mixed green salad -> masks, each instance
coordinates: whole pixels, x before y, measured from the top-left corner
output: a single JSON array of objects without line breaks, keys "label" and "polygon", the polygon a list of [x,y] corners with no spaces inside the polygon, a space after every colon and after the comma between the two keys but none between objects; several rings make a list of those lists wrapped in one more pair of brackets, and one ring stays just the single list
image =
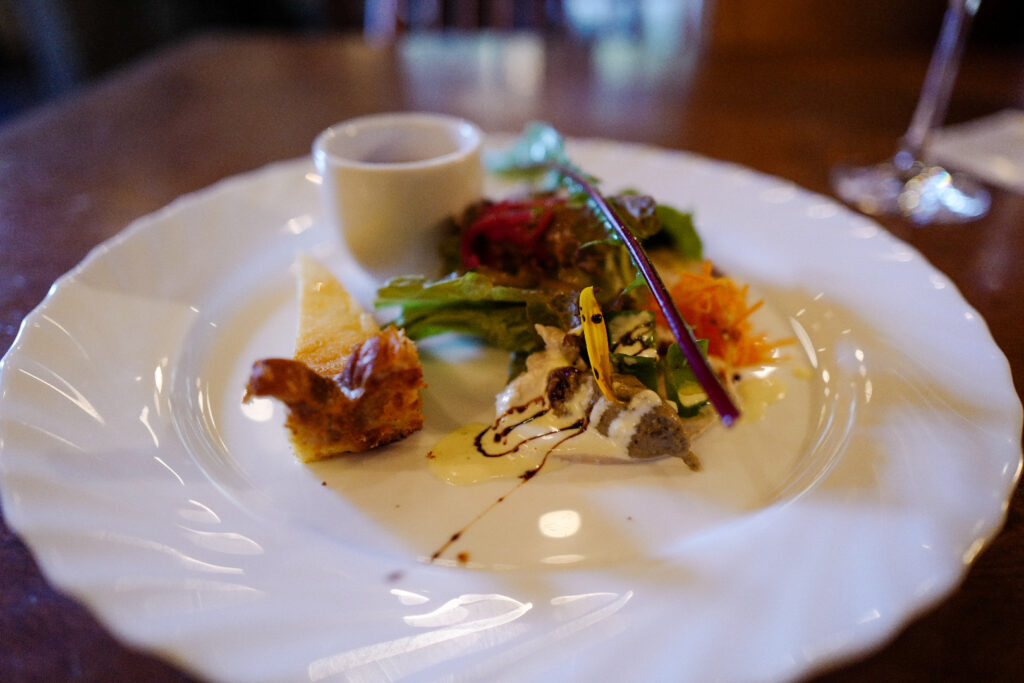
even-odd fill
[{"label": "mixed green salad", "polygon": [[[730,360],[722,347],[745,338],[765,342],[749,329],[749,315],[757,306],[746,306],[745,291],[715,272],[703,258],[702,244],[691,215],[635,191],[605,197],[596,190],[597,181],[568,162],[561,136],[546,124],[531,124],[514,146],[488,159],[490,171],[531,181],[529,194],[519,197],[478,202],[447,222],[442,250],[445,275],[436,279],[403,276],[392,280],[378,291],[376,306],[397,308],[396,322],[414,341],[449,331],[470,335],[513,354],[512,375],[521,370],[523,357],[544,347],[537,325],[578,332],[588,320],[581,316],[580,293],[590,287],[603,314],[614,373],[632,376],[675,405],[681,417],[696,415],[710,400],[727,423],[738,414],[719,381]],[[681,333],[671,322],[680,320],[680,302],[688,302],[687,291],[699,293],[705,300],[685,315],[687,323]],[[765,343],[757,361],[770,354],[773,346]],[[712,363],[719,367],[708,382],[708,369]],[[652,280],[652,259],[659,266]]]}]

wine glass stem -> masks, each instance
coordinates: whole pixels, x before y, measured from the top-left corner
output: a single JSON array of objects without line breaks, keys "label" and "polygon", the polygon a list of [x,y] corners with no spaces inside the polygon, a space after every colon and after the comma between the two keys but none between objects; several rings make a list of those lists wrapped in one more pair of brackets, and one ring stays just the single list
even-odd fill
[{"label": "wine glass stem", "polygon": [[897,161],[911,162],[918,159],[930,132],[944,119],[970,24],[980,4],[980,0],[950,0],[917,105],[909,127],[902,139]]}]

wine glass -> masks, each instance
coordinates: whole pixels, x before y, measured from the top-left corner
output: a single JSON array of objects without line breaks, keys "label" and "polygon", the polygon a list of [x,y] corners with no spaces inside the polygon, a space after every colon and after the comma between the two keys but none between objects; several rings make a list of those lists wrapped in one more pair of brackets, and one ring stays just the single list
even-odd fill
[{"label": "wine glass", "polygon": [[920,225],[963,222],[982,217],[990,209],[990,195],[980,184],[968,177],[925,162],[922,153],[929,134],[944,118],[970,24],[981,0],[950,0],[913,117],[895,155],[885,162],[868,167],[838,166],[831,174],[832,187],[843,200],[865,213],[876,215],[901,215]]}]

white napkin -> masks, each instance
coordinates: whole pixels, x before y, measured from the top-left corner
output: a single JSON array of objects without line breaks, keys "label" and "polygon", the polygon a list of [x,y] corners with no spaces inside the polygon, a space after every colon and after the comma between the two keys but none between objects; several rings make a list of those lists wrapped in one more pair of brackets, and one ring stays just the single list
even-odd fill
[{"label": "white napkin", "polygon": [[964,171],[979,180],[1024,195],[1024,111],[1005,110],[976,120],[939,129],[932,133],[928,146],[928,159],[947,168]]}]

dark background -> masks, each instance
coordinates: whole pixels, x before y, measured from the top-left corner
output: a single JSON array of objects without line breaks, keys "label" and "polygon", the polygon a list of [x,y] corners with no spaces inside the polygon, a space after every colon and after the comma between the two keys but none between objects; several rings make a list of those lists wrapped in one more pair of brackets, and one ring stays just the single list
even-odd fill
[{"label": "dark background", "polygon": [[[62,97],[124,64],[195,33],[217,31],[252,31],[315,35],[367,31],[367,19],[382,7],[395,6],[394,33],[423,30],[526,29],[571,34],[584,41],[594,35],[572,22],[566,9],[571,0],[315,0],[0,0],[0,122],[53,98]],[[934,41],[946,2],[936,0],[678,0],[703,9],[710,49],[775,51],[804,50],[810,56],[820,52],[874,47],[919,48]],[[1024,51],[1024,3],[1019,0],[983,0],[970,37],[969,49]],[[603,5],[616,11],[604,30],[628,31],[628,13],[644,0],[607,0]]]}]

